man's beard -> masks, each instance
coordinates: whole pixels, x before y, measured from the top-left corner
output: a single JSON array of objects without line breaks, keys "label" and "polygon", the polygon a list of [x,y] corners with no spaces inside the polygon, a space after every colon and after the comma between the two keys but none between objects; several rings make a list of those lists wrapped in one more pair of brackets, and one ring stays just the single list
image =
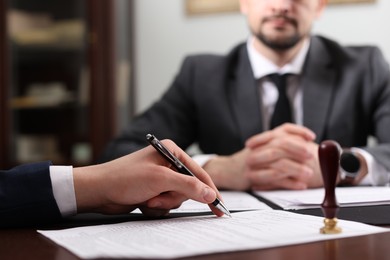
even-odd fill
[{"label": "man's beard", "polygon": [[261,32],[258,33],[254,35],[259,40],[265,45],[271,49],[278,51],[284,51],[289,49],[295,46],[303,37],[301,36],[297,33],[287,38],[279,39],[272,39],[268,37]]},{"label": "man's beard", "polygon": [[298,33],[297,29],[298,25],[296,20],[283,15],[275,15],[277,16],[268,17],[264,19],[263,24],[270,20],[280,18],[278,19],[282,18],[288,21],[296,30],[293,35],[275,39],[271,38],[273,37],[268,37],[263,33],[261,28],[259,32],[253,32],[256,38],[266,46],[274,50],[280,51],[284,51],[289,49],[295,46],[303,37],[303,36]]}]

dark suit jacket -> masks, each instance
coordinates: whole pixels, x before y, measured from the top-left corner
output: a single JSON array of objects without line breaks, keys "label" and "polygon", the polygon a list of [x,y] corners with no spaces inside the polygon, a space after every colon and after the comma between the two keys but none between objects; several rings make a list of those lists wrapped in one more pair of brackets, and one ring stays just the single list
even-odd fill
[{"label": "dark suit jacket", "polygon": [[4,171],[0,171],[0,227],[20,226],[47,223],[61,219],[61,215],[58,208],[53,195],[49,169],[51,162],[42,162],[40,163],[26,164]]},{"label": "dark suit jacket", "polygon": [[[246,140],[250,137],[263,131],[257,84],[252,72],[245,44],[240,44],[226,56],[210,55],[199,55],[186,58],[177,77],[162,98],[144,113],[134,119],[122,135],[109,145],[103,159],[108,160],[138,149],[146,144],[144,136],[151,132],[161,139],[170,138],[184,149],[196,141],[203,153],[214,153],[222,155],[229,155],[243,148]],[[316,143],[331,138],[346,147],[363,147],[390,170],[390,90],[389,67],[379,49],[375,47],[343,47],[335,42],[320,36],[313,36],[301,79],[303,90],[303,103],[304,125],[313,130],[317,136]],[[366,147],[368,135],[376,136],[380,145],[370,148]]]}]

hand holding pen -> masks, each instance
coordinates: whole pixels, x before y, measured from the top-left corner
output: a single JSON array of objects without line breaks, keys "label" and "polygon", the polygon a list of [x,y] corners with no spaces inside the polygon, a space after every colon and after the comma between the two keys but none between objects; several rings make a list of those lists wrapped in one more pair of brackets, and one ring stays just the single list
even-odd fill
[{"label": "hand holding pen", "polygon": [[[146,137],[149,142],[162,156],[165,159],[180,173],[190,176],[194,177],[198,177],[190,171],[181,161],[162,144],[154,135],[148,134]],[[215,207],[220,211],[227,215],[231,217],[231,215],[229,211],[219,198],[217,197],[212,204]]]}]

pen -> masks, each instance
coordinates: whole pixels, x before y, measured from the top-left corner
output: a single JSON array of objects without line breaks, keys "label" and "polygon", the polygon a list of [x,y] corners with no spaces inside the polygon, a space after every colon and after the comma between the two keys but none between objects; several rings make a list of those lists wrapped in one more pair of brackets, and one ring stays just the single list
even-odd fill
[{"label": "pen", "polygon": [[[155,136],[151,134],[147,134],[146,137],[149,142],[159,153],[181,173],[187,175],[191,176],[196,177],[184,164],[165,147]],[[218,209],[228,216],[231,217],[231,215],[229,211],[225,205],[217,198],[211,203]]]}]

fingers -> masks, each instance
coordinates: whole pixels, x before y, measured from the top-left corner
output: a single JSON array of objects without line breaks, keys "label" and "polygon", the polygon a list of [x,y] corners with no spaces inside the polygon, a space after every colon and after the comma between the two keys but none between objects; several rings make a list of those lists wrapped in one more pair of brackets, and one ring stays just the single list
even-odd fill
[{"label": "fingers", "polygon": [[[145,215],[153,217],[160,217],[168,215],[171,209],[175,209],[179,207],[187,198],[175,192],[167,192],[153,198],[146,202],[146,206],[142,206],[138,208],[143,212],[144,216]],[[209,207],[216,216],[221,216],[225,215],[209,203]]]},{"label": "fingers", "polygon": [[313,141],[315,135],[308,129],[301,126],[290,124],[286,124],[265,133],[257,135],[248,140],[247,146],[250,151],[246,160],[247,166],[247,177],[252,184],[251,188],[262,189],[277,189],[281,188],[288,189],[304,189],[316,185],[318,185],[319,181],[312,181],[314,175],[317,175],[318,169],[317,151],[318,151],[317,145]]},{"label": "fingers", "polygon": [[185,201],[187,198],[178,193],[172,192],[165,192],[153,198],[152,198],[145,203],[146,205],[139,207],[143,214],[147,216],[154,217],[158,217],[167,216],[169,213],[171,209],[175,209],[179,207],[183,201]]},{"label": "fingers", "polygon": [[162,142],[166,145],[175,156],[190,170],[198,179],[214,189],[217,193],[217,189],[215,185],[208,174],[197,163],[187,154],[170,140],[163,140]]},{"label": "fingers", "polygon": [[[159,184],[156,188],[159,195],[154,197],[148,201],[148,207],[163,209],[168,209],[176,207],[182,203],[185,199],[192,199],[199,202],[209,204],[213,202],[216,198],[221,196],[208,174],[197,164],[181,149],[173,142],[170,140],[162,140],[163,145],[187,167],[196,177],[192,176],[188,176],[181,173],[178,173],[176,168],[165,161],[157,170],[159,173],[159,180],[156,182]],[[223,213],[211,207],[212,211],[218,216],[224,215]],[[158,154],[158,158],[163,158]],[[176,196],[171,196],[170,194],[174,194]]]},{"label": "fingers", "polygon": [[302,163],[314,157],[312,150],[308,143],[302,141],[302,140],[294,138],[284,138],[282,139],[276,140],[271,143],[262,146],[255,149],[252,149],[247,158],[247,162],[250,167],[255,167],[261,165],[266,165],[282,159],[288,159]]},{"label": "fingers", "polygon": [[146,206],[149,208],[158,209],[174,209],[180,207],[181,204],[186,200],[187,200],[187,197],[179,193],[175,192],[164,192],[157,196],[153,198],[152,198],[146,202]]},{"label": "fingers", "polygon": [[305,189],[308,187],[308,183],[310,179],[313,175],[312,169],[304,165],[298,164],[294,162],[288,160],[284,160],[274,164],[269,168],[265,168],[257,170],[252,170],[248,171],[247,176],[250,180],[252,184],[252,187],[271,187],[275,188],[296,189]]},{"label": "fingers", "polygon": [[169,215],[169,209],[165,209],[151,208],[146,207],[142,206],[143,207],[138,207],[145,216],[154,217],[163,217]]},{"label": "fingers", "polygon": [[286,123],[276,128],[254,136],[250,138],[246,141],[246,147],[250,148],[254,148],[262,145],[273,140],[281,137],[282,136],[292,136],[299,137],[306,141],[313,141],[315,138],[315,133],[309,129],[305,127],[290,123]]},{"label": "fingers", "polygon": [[308,187],[306,183],[302,182],[292,179],[287,178],[281,180],[277,183],[272,183],[262,184],[256,185],[251,188],[254,190],[272,190],[279,189],[296,190],[300,190],[307,189]]},{"label": "fingers", "polygon": [[[158,189],[176,193],[182,196],[179,200],[180,203],[186,199],[192,199],[202,203],[212,203],[217,197],[217,192],[212,188],[195,177],[182,174],[165,167],[159,167],[159,174]],[[165,205],[163,206],[167,208],[167,205],[172,206],[176,206],[177,202],[167,195],[166,194],[170,193],[166,193],[165,196],[161,195],[157,197],[160,203]]]},{"label": "fingers", "polygon": [[[262,134],[255,136],[247,142],[253,147],[249,148],[250,152],[247,157],[247,161],[246,162],[249,168],[257,169],[270,167],[271,164],[275,164],[276,162],[291,161],[300,164],[309,164],[309,161],[316,157],[314,146],[312,141],[308,141],[295,133],[306,134],[310,136],[311,131],[303,127],[291,124],[285,124],[273,130],[268,132],[263,139],[262,138]],[[269,140],[266,142],[257,142],[261,139],[264,140]],[[252,142],[256,143],[254,146]]]},{"label": "fingers", "polygon": [[[190,157],[170,140],[164,140],[162,141],[171,151],[196,177],[196,178],[191,179],[192,182],[197,184],[202,183],[206,184],[208,186],[203,186],[203,201],[202,200],[197,193],[193,193],[190,189],[185,189],[183,194],[185,194],[188,198],[196,200],[196,201],[209,203],[213,202],[217,197],[222,200],[221,196],[219,192],[211,178],[207,172],[203,169]],[[213,213],[218,216],[222,216],[223,212],[220,211],[211,205],[209,205]],[[210,187],[213,189],[206,189]],[[194,180],[199,179],[196,181]]]},{"label": "fingers", "polygon": [[275,189],[287,189],[298,190],[307,189],[309,180],[313,174],[309,169],[303,170],[305,171],[293,170],[283,171],[283,170],[272,168],[251,172],[248,177],[251,181],[253,189],[260,189],[264,190]]},{"label": "fingers", "polygon": [[303,126],[298,125],[289,123],[286,123],[276,128],[277,131],[285,132],[285,133],[299,136],[308,141],[312,141],[314,140],[316,136],[314,132],[311,130]]},{"label": "fingers", "polygon": [[285,158],[286,159],[281,159],[264,167],[260,167],[256,168],[252,167],[248,167],[246,174],[246,176],[250,181],[252,185],[252,188],[261,189],[281,189],[279,188],[288,189],[306,189],[315,171],[308,165],[304,164]]}]

